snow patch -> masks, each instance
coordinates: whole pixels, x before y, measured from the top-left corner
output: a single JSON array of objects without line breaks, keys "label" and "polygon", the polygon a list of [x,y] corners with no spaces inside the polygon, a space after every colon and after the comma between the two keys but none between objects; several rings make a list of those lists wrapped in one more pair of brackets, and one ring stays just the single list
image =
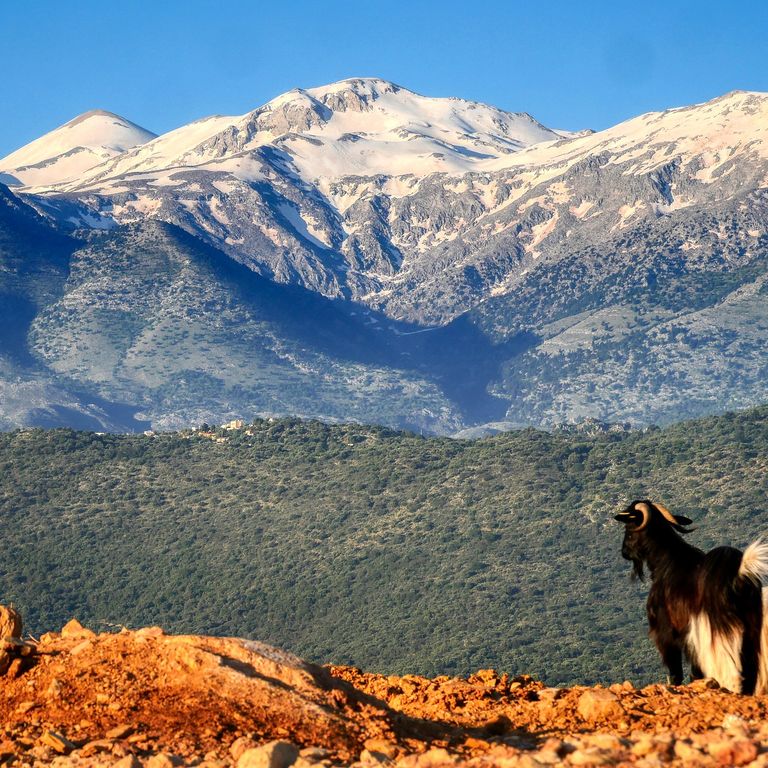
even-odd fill
[{"label": "snow patch", "polygon": [[584,200],[577,206],[572,206],[568,209],[570,213],[577,218],[582,219],[595,205],[594,201]]},{"label": "snow patch", "polygon": [[541,255],[537,248],[554,230],[559,220],[559,212],[555,211],[549,219],[539,224],[535,225],[531,228],[531,233],[532,237],[529,243],[524,246],[524,250],[535,259]]},{"label": "snow patch", "polygon": [[292,203],[284,202],[277,205],[280,213],[289,223],[292,227],[299,235],[313,244],[323,249],[328,249],[328,244],[319,239],[316,235],[311,232],[307,223],[302,217],[298,209]]}]

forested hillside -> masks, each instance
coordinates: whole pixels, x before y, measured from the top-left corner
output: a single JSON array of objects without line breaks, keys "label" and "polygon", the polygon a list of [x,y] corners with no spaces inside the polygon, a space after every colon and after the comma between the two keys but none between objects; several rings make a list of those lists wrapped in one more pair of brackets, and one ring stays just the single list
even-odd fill
[{"label": "forested hillside", "polygon": [[663,679],[661,667],[646,635],[643,585],[632,583],[619,553],[622,530],[611,517],[630,498],[651,497],[694,519],[698,527],[689,540],[703,548],[725,542],[741,547],[768,527],[764,510],[768,475],[768,407],[644,432],[515,432],[476,441],[425,438],[382,428],[289,420],[259,421],[243,430],[137,436],[34,430],[0,434],[0,517],[5,555],[0,573],[1,602],[13,601],[23,610],[30,631],[52,629],[74,614],[96,626],[161,624],[168,630],[252,636],[319,661],[351,663],[384,672],[463,673],[484,667],[534,675],[552,683]]}]

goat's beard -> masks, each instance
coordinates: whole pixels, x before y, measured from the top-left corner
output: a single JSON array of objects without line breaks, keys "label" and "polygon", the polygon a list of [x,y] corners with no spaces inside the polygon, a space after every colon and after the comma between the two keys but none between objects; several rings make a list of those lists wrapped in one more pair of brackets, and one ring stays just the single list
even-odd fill
[{"label": "goat's beard", "polygon": [[632,561],[633,565],[632,580],[634,581],[638,580],[643,582],[644,578],[643,560],[639,558],[635,559],[633,557]]}]

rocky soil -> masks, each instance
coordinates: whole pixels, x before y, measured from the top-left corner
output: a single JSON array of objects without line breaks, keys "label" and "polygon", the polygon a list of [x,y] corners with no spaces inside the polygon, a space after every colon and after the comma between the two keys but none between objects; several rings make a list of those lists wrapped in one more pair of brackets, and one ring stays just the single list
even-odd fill
[{"label": "rocky soil", "polygon": [[0,764],[168,768],[184,765],[280,768],[289,766],[396,765],[403,768],[448,765],[490,766],[587,765],[768,765],[768,697],[735,696],[708,680],[680,688],[655,685],[639,690],[627,682],[604,688],[551,688],[526,676],[514,678],[486,669],[465,679],[382,676],[347,667],[318,667],[269,646],[243,639],[167,635],[158,627],[97,634],[73,620],[60,631],[21,640],[19,624],[0,610],[0,749]]}]

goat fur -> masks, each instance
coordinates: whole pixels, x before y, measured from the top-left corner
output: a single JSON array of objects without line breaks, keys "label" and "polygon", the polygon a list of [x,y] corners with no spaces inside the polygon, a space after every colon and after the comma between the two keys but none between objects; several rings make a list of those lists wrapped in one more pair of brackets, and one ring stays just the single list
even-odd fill
[{"label": "goat fur", "polygon": [[633,562],[634,575],[641,579],[647,566],[651,576],[651,585],[646,606],[650,633],[669,672],[669,682],[678,685],[683,681],[683,655],[689,661],[692,678],[710,677],[729,690],[744,693],[768,693],[768,596],[761,586],[768,575],[768,544],[755,541],[743,552],[728,546],[718,547],[706,553],[684,541],[681,535],[690,532],[688,518],[672,515],[662,506],[647,500],[634,502],[615,518],[626,525],[621,556]]}]

